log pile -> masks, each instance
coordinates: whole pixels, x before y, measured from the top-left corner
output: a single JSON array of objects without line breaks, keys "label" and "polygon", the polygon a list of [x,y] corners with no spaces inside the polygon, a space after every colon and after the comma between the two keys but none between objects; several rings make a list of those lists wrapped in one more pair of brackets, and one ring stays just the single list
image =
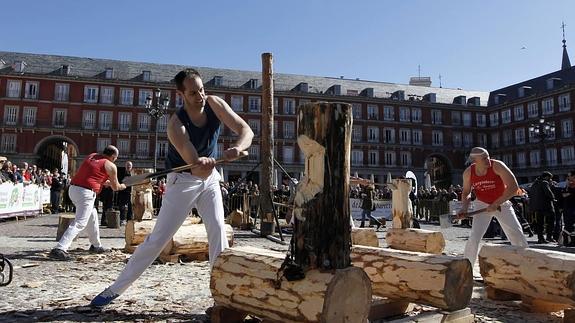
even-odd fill
[{"label": "log pile", "polygon": [[[176,262],[181,256],[189,260],[207,260],[209,252],[207,234],[204,224],[197,224],[199,218],[192,217],[187,219],[175,234],[162,252],[160,259],[166,262]],[[156,220],[150,220],[141,222],[129,221],[126,226],[125,239],[126,243],[125,248],[127,252],[132,253],[138,245],[144,241],[148,234],[152,232]],[[233,246],[233,228],[229,225],[225,225],[229,245]]]},{"label": "log pile", "polygon": [[400,229],[392,228],[387,231],[386,237],[386,241],[389,247],[395,249],[436,254],[441,254],[445,247],[445,241],[442,233],[436,231],[408,228],[410,229]]},{"label": "log pile", "polygon": [[492,245],[484,245],[479,254],[480,271],[486,285],[493,289],[491,295],[496,294],[500,290],[516,294],[522,297],[523,302],[530,311],[545,312],[555,311],[575,306],[575,255],[563,252],[510,246]]},{"label": "log pile", "polygon": [[467,307],[471,299],[473,284],[472,268],[469,261],[465,258],[405,251],[381,248],[354,246],[351,255],[354,266],[364,269],[371,281],[373,295],[398,300],[428,305],[451,311],[459,310]]}]

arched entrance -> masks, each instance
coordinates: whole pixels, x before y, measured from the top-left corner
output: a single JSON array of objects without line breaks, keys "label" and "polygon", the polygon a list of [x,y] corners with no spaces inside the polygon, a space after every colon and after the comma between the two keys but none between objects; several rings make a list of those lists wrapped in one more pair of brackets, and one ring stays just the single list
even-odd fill
[{"label": "arched entrance", "polygon": [[443,155],[439,154],[432,154],[426,158],[424,165],[427,179],[431,186],[435,186],[437,188],[443,188],[447,189],[452,183],[452,167],[451,163],[448,158]]},{"label": "arched entrance", "polygon": [[34,152],[38,157],[37,164],[39,168],[52,170],[56,168],[62,172],[73,176],[77,169],[77,163],[78,149],[76,144],[71,139],[64,136],[51,136],[43,139],[35,147]]}]

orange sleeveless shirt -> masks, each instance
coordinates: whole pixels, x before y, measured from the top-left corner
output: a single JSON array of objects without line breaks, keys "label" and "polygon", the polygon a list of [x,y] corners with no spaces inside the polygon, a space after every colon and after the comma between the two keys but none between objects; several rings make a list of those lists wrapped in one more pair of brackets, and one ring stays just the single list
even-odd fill
[{"label": "orange sleeveless shirt", "polygon": [[471,186],[475,193],[477,199],[488,204],[491,204],[501,196],[505,190],[505,186],[501,177],[494,172],[493,167],[493,163],[490,159],[490,165],[487,170],[486,174],[482,176],[478,176],[475,171],[475,163],[471,165]]},{"label": "orange sleeveless shirt", "polygon": [[81,165],[77,173],[73,178],[71,182],[72,185],[75,185],[90,189],[98,193],[101,191],[102,185],[109,177],[105,169],[105,163],[107,159],[102,155],[95,153],[91,153],[93,154],[88,155]]}]

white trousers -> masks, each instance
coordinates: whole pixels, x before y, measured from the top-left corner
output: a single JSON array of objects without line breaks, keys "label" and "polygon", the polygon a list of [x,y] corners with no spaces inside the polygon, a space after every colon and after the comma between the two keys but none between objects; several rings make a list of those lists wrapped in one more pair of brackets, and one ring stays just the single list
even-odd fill
[{"label": "white trousers", "polygon": [[[501,211],[482,213],[473,216],[473,220],[471,234],[465,246],[464,256],[474,265],[479,253],[479,244],[491,221],[492,217],[496,218],[501,226],[507,237],[510,241],[512,245],[517,246],[527,247],[528,245],[527,241],[523,233],[522,228],[514,212],[510,201],[507,201],[501,204]],[[475,199],[474,204],[476,209],[486,208],[488,204]]]},{"label": "white trousers", "polygon": [[101,244],[99,230],[98,215],[94,205],[96,193],[91,190],[77,186],[71,185],[68,192],[69,196],[76,208],[75,218],[68,228],[62,236],[56,248],[67,251],[72,243],[75,237],[85,229],[87,232],[91,244],[96,247],[101,247]]},{"label": "white trousers", "polygon": [[197,208],[198,212],[201,216],[207,232],[209,248],[209,257],[210,265],[213,266],[217,257],[224,249],[229,247],[225,231],[224,213],[221,190],[219,183],[220,179],[219,173],[215,169],[206,180],[192,175],[188,172],[182,173],[172,173],[167,176],[166,190],[155,226],[142,244],[138,246],[122,272],[115,282],[108,289],[117,294],[123,293],[144,271],[158,256],[182,224],[193,208]]}]

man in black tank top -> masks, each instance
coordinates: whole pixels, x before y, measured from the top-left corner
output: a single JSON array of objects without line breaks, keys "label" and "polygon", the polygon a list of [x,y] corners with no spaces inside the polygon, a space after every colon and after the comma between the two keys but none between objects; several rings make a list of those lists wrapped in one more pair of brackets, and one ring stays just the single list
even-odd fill
[{"label": "man in black tank top", "polygon": [[136,250],[123,271],[115,282],[92,300],[91,306],[102,307],[110,303],[130,286],[156,258],[184,221],[193,208],[197,209],[206,227],[208,237],[210,265],[213,265],[217,257],[228,245],[224,224],[224,212],[221,191],[219,184],[220,178],[219,173],[214,169],[216,148],[221,122],[239,136],[235,144],[224,150],[222,158],[226,160],[233,160],[239,158],[244,150],[248,150],[253,138],[253,133],[245,121],[240,118],[222,98],[205,94],[203,84],[198,72],[193,69],[185,69],[175,76],[177,91],[184,99],[184,108],[172,115],[168,123],[168,136],[170,143],[167,161],[171,167],[187,164],[200,165],[189,172],[169,174],[166,181],[167,187],[154,229],[144,242]]}]

